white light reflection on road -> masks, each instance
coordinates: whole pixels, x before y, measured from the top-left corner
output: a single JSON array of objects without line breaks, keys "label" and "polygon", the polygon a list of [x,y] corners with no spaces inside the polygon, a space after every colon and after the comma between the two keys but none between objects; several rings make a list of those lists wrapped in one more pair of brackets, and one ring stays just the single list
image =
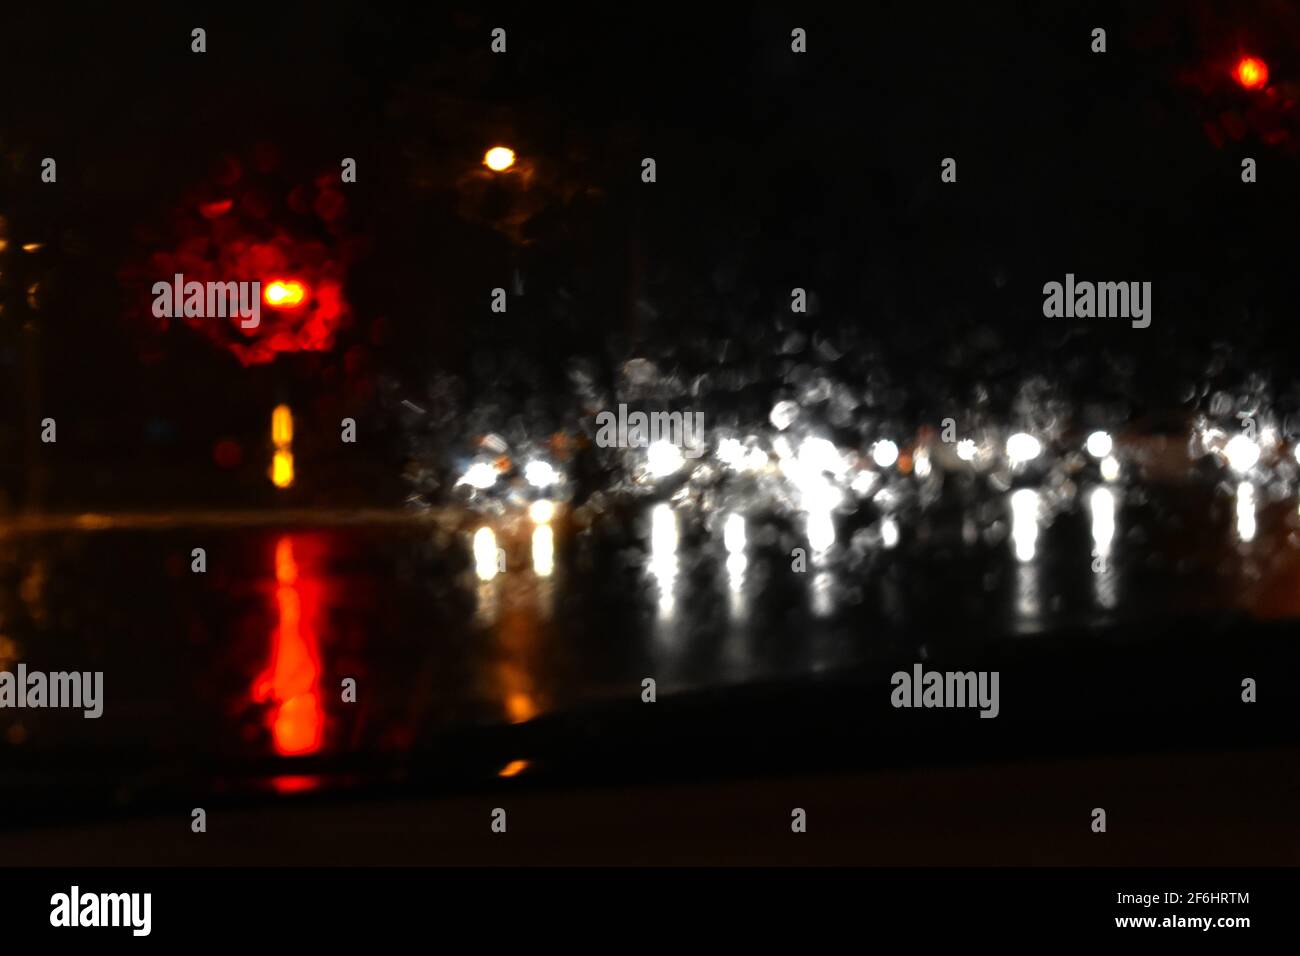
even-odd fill
[{"label": "white light reflection on road", "polygon": [[1037,491],[1030,489],[1019,489],[1011,495],[1012,525],[1011,535],[1019,565],[1016,574],[1016,612],[1020,622],[1031,622],[1037,620],[1041,613],[1041,599],[1039,591],[1039,569],[1034,560],[1039,529],[1040,497]]},{"label": "white light reflection on road", "polygon": [[748,560],[746,553],[747,539],[745,517],[737,513],[732,513],[727,516],[723,530],[724,544],[728,554],[726,565],[728,578],[731,614],[733,618],[742,618],[745,614],[745,603],[743,594]]},{"label": "white light reflection on road", "polygon": [[658,591],[658,607],[661,620],[666,621],[672,619],[675,603],[675,588],[678,569],[678,533],[677,518],[670,505],[660,502],[651,509],[651,528],[649,574],[654,578]]},{"label": "white light reflection on road", "polygon": [[828,617],[834,612],[835,608],[833,589],[833,580],[830,572],[822,571],[814,575],[811,582],[812,600],[812,614],[817,617]]},{"label": "white light reflection on road", "polygon": [[1108,487],[1094,488],[1089,498],[1091,516],[1093,588],[1096,603],[1104,609],[1111,610],[1117,605],[1116,576],[1110,564],[1110,557],[1115,534],[1116,496]]},{"label": "white light reflection on road", "polygon": [[485,626],[494,623],[498,615],[499,607],[499,597],[496,578],[501,569],[500,554],[497,547],[495,534],[491,528],[484,526],[478,529],[473,536],[472,547],[476,575],[479,581],[477,592],[476,617],[478,623]]},{"label": "white light reflection on road", "polygon": [[1105,560],[1109,557],[1115,532],[1115,496],[1109,488],[1095,488],[1090,496],[1091,525],[1093,542],[1093,554]]},{"label": "white light reflection on road", "polygon": [[1256,512],[1257,506],[1255,489],[1252,483],[1244,481],[1237,486],[1236,503],[1236,532],[1241,542],[1250,543],[1255,538],[1257,530]]},{"label": "white light reflection on road", "polygon": [[1012,537],[1017,558],[1021,562],[1029,562],[1034,560],[1039,529],[1038,524],[1040,504],[1040,497],[1037,491],[1028,488],[1018,490],[1011,495],[1010,501],[1012,512]]},{"label": "white light reflection on road", "polygon": [[806,523],[806,532],[809,544],[814,553],[814,561],[820,558],[835,544],[836,534],[831,509],[810,506],[807,512]]},{"label": "white light reflection on road", "polygon": [[532,560],[534,573],[541,578],[548,578],[552,575],[554,568],[554,534],[552,528],[548,525],[541,525],[534,528],[532,535]]},{"label": "white light reflection on road", "polygon": [[533,570],[537,579],[537,605],[542,619],[551,619],[554,602],[554,583],[551,579],[554,572],[554,533],[550,524],[539,524],[533,528],[531,544]]},{"label": "white light reflection on road", "polygon": [[492,529],[485,526],[476,531],[473,538],[473,552],[476,574],[481,581],[492,581],[499,572],[498,555],[495,534]]}]

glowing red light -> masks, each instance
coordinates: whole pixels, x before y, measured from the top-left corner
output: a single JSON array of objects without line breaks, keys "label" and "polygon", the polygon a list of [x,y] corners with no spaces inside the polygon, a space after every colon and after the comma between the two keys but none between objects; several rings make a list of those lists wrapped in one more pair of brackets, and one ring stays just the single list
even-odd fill
[{"label": "glowing red light", "polygon": [[306,290],[303,284],[294,280],[274,280],[267,284],[263,292],[263,298],[267,305],[277,308],[295,308],[302,304],[306,296]]},{"label": "glowing red light", "polygon": [[233,206],[233,201],[230,199],[224,199],[200,204],[199,209],[201,215],[207,219],[214,219],[222,216],[229,212]]},{"label": "glowing red light", "polygon": [[[179,273],[198,282],[225,282],[236,276],[260,280],[261,322],[250,327],[234,314],[219,322],[200,316],[179,316],[180,321],[213,343],[229,351],[244,367],[268,363],[285,353],[331,351],[335,346],[335,334],[352,312],[344,290],[344,277],[353,254],[355,232],[346,225],[346,201],[325,177],[294,190],[287,209],[271,208],[260,189],[248,187],[231,196],[232,187],[242,182],[240,164],[230,162],[215,181],[201,185],[183,200],[184,217],[179,215],[171,243],[132,263],[124,276],[133,283]],[[332,236],[327,240],[307,238],[299,221],[314,212],[317,223],[327,223]],[[284,225],[272,239],[258,238],[272,214]]]},{"label": "glowing red light", "polygon": [[278,793],[287,794],[305,792],[315,790],[321,785],[322,781],[320,777],[315,775],[279,775],[271,779],[272,786]]},{"label": "glowing red light", "polygon": [[1240,85],[1247,89],[1262,89],[1268,84],[1268,68],[1264,61],[1256,57],[1247,56],[1240,59],[1236,65],[1233,72],[1234,77]]},{"label": "glowing red light", "polygon": [[283,536],[277,540],[275,556],[276,598],[278,625],[272,635],[272,659],[269,667],[254,684],[253,699],[273,704],[270,722],[274,747],[278,754],[287,756],[313,753],[321,749],[323,740],[324,714],[319,685],[322,667],[314,619],[320,601],[319,584],[311,574],[300,572],[292,536]]}]

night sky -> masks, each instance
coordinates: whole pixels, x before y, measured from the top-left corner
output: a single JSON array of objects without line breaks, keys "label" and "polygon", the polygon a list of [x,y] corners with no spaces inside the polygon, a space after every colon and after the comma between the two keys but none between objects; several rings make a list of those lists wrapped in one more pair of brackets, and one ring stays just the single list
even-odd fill
[{"label": "night sky", "polygon": [[[0,717],[0,858],[166,863],[833,863],[927,865],[1294,864],[1300,584],[1300,434],[1295,229],[1300,220],[1300,5],[1284,2],[902,3],[375,6],[371,4],[17,6],[0,17],[0,658],[105,675],[103,721],[27,706]],[[299,283],[304,305],[262,309],[262,326],[152,315],[154,282],[188,279]],[[1046,316],[1044,285],[1075,281],[1151,284],[1150,319]],[[961,703],[904,707],[890,697],[891,674],[1002,675],[995,721]],[[602,442],[595,421],[625,406],[700,415],[708,447]],[[212,809],[213,834],[186,843],[192,805]],[[1248,55],[1269,70],[1255,89],[1235,74]],[[485,822],[510,797],[511,842]],[[307,882],[262,894],[287,912]],[[958,925],[927,888],[912,901]],[[512,148],[514,166],[488,169],[490,148]],[[791,829],[791,808],[809,809],[810,831]],[[1110,810],[1112,830],[1089,829],[1096,807]]]},{"label": "night sky", "polygon": [[[91,456],[148,453],[151,437],[200,452],[212,435],[251,428],[265,395],[327,376],[345,405],[384,436],[385,468],[401,458],[403,443],[389,406],[400,397],[419,397],[442,371],[465,377],[471,395],[503,385],[517,393],[558,396],[576,356],[612,380],[621,362],[642,352],[697,374],[727,360],[769,359],[790,328],[834,339],[841,354],[873,357],[903,392],[889,403],[904,426],[935,421],[985,387],[1004,408],[1024,376],[1041,371],[1077,400],[1116,402],[1123,417],[1153,423],[1192,410],[1209,382],[1232,386],[1259,372],[1283,392],[1291,344],[1291,229],[1298,209],[1291,66],[1300,19],[1287,5],[1177,4],[1114,6],[1025,4],[940,12],[898,2],[855,13],[831,8],[662,8],[555,19],[536,9],[422,13],[294,8],[253,14],[97,11],[71,19],[19,10],[6,37],[11,93],[4,104],[2,189],[11,238],[43,242],[45,404],[63,415]],[[148,273],[148,256],[178,241],[177,213],[208,188],[223,157],[249,157],[270,144],[280,161],[260,185],[281,195],[354,157],[360,171],[335,230],[314,234],[345,261],[350,316],[331,349],[249,370],[185,327],[160,334],[142,311],[148,300],[123,274]],[[1154,325],[1139,332],[1116,320],[1044,320],[1041,285],[1069,272],[1082,279],[1154,282]],[[536,170],[527,189],[467,182],[488,144],[509,142]],[[1246,47],[1270,63],[1276,100],[1266,117],[1226,72]],[[525,290],[505,317],[487,312],[487,290],[516,282]],[[789,316],[790,288],[810,290],[813,315]],[[485,37],[495,24],[508,28],[508,54],[491,55]],[[40,156],[59,160],[58,185],[38,182]],[[790,53],[791,25],[808,30],[809,53]],[[208,29],[208,53],[189,52],[191,26]],[[1240,182],[1242,156],[1258,159],[1259,183]],[[958,183],[940,183],[939,162],[957,158]],[[1090,30],[1107,28],[1108,52],[1090,53]],[[639,181],[642,157],[657,159],[658,182]]]}]

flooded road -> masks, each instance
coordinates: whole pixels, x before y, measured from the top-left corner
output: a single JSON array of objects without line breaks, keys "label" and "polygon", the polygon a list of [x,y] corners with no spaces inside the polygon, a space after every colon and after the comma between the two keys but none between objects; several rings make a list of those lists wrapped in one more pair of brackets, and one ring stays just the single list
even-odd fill
[{"label": "flooded road", "polygon": [[[1171,622],[1216,618],[1249,622],[1300,617],[1300,558],[1294,502],[1259,503],[1168,487],[1134,498],[1102,487],[1049,515],[1035,492],[1022,490],[970,507],[954,500],[923,513],[838,517],[823,528],[770,514],[700,513],[660,501],[611,511],[581,527],[571,514],[547,510],[490,520],[472,514],[331,516],[328,524],[252,525],[231,515],[189,514],[166,522],[75,520],[81,530],[53,530],[54,522],[12,524],[0,541],[0,666],[103,672],[104,717],[47,709],[5,710],[3,719],[4,786],[13,799],[70,790],[121,804],[174,778],[295,793],[351,780],[399,777],[448,739],[479,772],[510,778],[532,770],[527,754],[503,760],[495,746],[476,752],[472,734],[642,701],[648,677],[662,700],[733,689],[832,684],[848,675],[884,673],[900,661],[941,659],[970,663],[997,649],[1067,639],[1102,668],[1170,636]],[[1219,636],[1210,645],[1218,667],[1232,673],[1246,650]],[[977,514],[997,516],[971,530]],[[875,700],[860,707],[868,722]]]}]

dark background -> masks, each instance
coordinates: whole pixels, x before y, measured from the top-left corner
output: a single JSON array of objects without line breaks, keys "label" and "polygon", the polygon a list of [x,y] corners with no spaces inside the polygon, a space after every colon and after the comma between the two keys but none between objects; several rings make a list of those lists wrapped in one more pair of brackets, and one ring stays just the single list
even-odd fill
[{"label": "dark background", "polygon": [[[688,374],[742,368],[759,387],[746,409],[762,418],[779,388],[775,359],[789,330],[805,331],[808,357],[830,339],[838,374],[865,387],[888,383],[879,410],[906,426],[933,423],[984,390],[1003,408],[1026,377],[1041,372],[1073,401],[1101,402],[1143,428],[1195,411],[1215,388],[1266,391],[1285,406],[1295,339],[1289,314],[1298,193],[1292,99],[1300,15],[1292,3],[1000,4],[947,8],[885,3],[862,9],[731,5],[557,12],[526,6],[473,10],[269,6],[232,14],[226,6],[8,10],[3,34],[9,85],[0,111],[0,200],[11,240],[47,244],[38,257],[9,256],[4,289],[5,448],[17,453],[47,413],[61,422],[60,454],[99,475],[90,485],[106,500],[220,497],[231,492],[208,482],[213,441],[264,432],[267,402],[297,396],[325,459],[341,452],[325,429],[345,413],[364,421],[365,456],[314,492],[327,500],[402,494],[394,475],[413,444],[394,408],[402,397],[423,403],[440,372],[456,373],[469,406],[489,392],[546,405],[547,425],[577,425],[563,399],[575,359],[608,381],[625,359],[646,354]],[[161,333],[147,316],[148,292],[122,278],[176,238],[170,222],[224,155],[246,156],[269,143],[282,158],[267,188],[284,192],[356,157],[359,182],[344,186],[347,216],[326,244],[348,247],[349,321],[330,352],[281,356],[273,365],[247,368],[182,325]],[[1153,326],[1137,331],[1122,319],[1044,320],[1041,285],[1073,271],[1079,279],[1153,282]],[[537,173],[527,189],[473,181],[485,148],[508,142]],[[17,334],[31,278],[44,280],[37,357],[25,355]],[[1241,91],[1227,73],[1245,51],[1268,61],[1272,91]],[[797,284],[813,295],[809,317],[790,316],[788,291]],[[499,285],[513,292],[507,316],[488,312],[488,290]],[[39,401],[23,401],[22,367],[40,377]],[[39,183],[39,159],[58,159],[58,185]],[[508,29],[508,54],[489,53],[490,29]],[[55,475],[50,496],[85,503],[89,487],[59,490]],[[191,27],[206,27],[208,53],[189,53]],[[790,29],[808,30],[809,53],[790,53]],[[1259,183],[1240,182],[1240,159],[1259,161]],[[1090,53],[1092,27],[1108,29],[1108,53]],[[939,162],[957,158],[958,183],[940,184]],[[641,157],[657,159],[658,183],[640,182]],[[249,478],[237,495],[255,499],[265,483]]]},{"label": "dark background", "polygon": [[[517,415],[536,433],[582,427],[575,371],[607,389],[629,357],[651,356],[678,383],[706,379],[755,428],[807,367],[828,370],[863,393],[862,419],[897,434],[977,409],[1006,418],[1026,380],[1121,432],[1187,435],[1187,419],[1227,394],[1218,416],[1261,406],[1294,413],[1292,304],[1298,189],[1293,108],[1300,15],[1292,3],[988,4],[947,7],[873,5],[452,9],[116,6],[6,9],[0,37],[0,205],[9,245],[0,260],[0,505],[76,510],[196,504],[398,504],[404,466]],[[415,729],[395,745],[425,792],[444,796],[440,825],[411,840],[429,813],[408,803],[396,823],[384,803],[276,824],[256,810],[202,846],[174,840],[185,813],[128,830],[16,833],[12,859],[125,859],[124,846],[153,861],[342,860],[484,860],[482,798],[446,794],[495,776],[517,753],[539,754],[553,781],[598,784],[581,805],[542,786],[532,794],[536,815],[561,821],[498,858],[556,862],[860,861],[955,863],[1293,862],[1295,627],[1202,613],[1200,601],[1240,599],[1253,568],[1228,554],[1230,507],[1196,502],[1172,523],[1227,597],[1136,540],[1132,592],[1157,624],[995,644],[990,657],[971,656],[1000,620],[985,575],[1011,562],[988,546],[931,578],[919,535],[882,576],[940,624],[931,635],[906,616],[888,645],[861,619],[891,607],[881,600],[832,630],[804,624],[790,581],[768,592],[773,686],[716,688],[718,645],[710,617],[686,614],[694,640],[652,642],[611,544],[571,579],[587,592],[542,640],[508,616],[493,645],[456,618],[471,605],[454,576],[466,568],[393,545],[340,541],[322,577],[349,601],[342,626],[392,722],[361,710],[357,727]],[[185,572],[194,533],[186,526],[170,537],[54,542],[47,585],[53,632],[69,655],[92,643],[133,682],[129,720],[109,725],[138,761],[140,797],[122,789],[122,759],[88,735],[75,738],[103,764],[50,759],[64,741],[38,737],[11,780],[52,817],[79,803],[101,817],[122,802],[173,813],[214,770],[195,738],[259,751],[257,770],[276,771],[254,714],[211,706],[229,688],[248,712],[246,669],[262,667],[274,622],[247,610],[273,594],[273,537],[213,543],[210,579]],[[332,349],[250,366],[180,323],[161,331],[147,318],[149,255],[179,243],[224,156],[253,157],[270,145],[281,159],[258,185],[279,198],[354,156],[360,175],[333,230],[276,210],[262,226],[294,228],[346,259],[351,316]],[[1029,688],[1015,720],[946,714],[905,739],[913,713],[881,715],[885,674],[929,642],[958,666],[999,665]],[[619,704],[447,740],[490,696],[461,674],[509,676],[571,661],[576,702],[616,687]],[[1041,287],[1070,271],[1081,279],[1153,282],[1154,321],[1044,319]],[[294,404],[302,480],[281,495],[264,478],[269,407]],[[811,775],[870,765],[856,785],[822,775],[810,853],[802,858],[785,843],[790,794]],[[808,678],[821,653],[862,647],[883,655],[872,683]],[[680,698],[647,715],[634,688],[646,665],[681,667]],[[485,148],[509,143],[535,173],[528,184],[478,173]],[[40,564],[14,549],[9,588],[42,610]],[[1228,72],[1244,51],[1269,62],[1271,93],[1241,91]],[[1086,810],[1114,804],[1124,841],[1091,841]],[[1238,703],[1238,674],[1268,675],[1257,709]],[[230,439],[246,452],[233,474],[214,465],[213,444]],[[374,758],[371,738],[347,736],[348,772]],[[364,440],[350,447],[336,440],[339,417],[357,417]],[[1086,534],[1076,519],[1070,548],[1056,549],[1086,568]],[[813,294],[809,316],[789,314],[791,286]],[[488,289],[513,290],[507,315],[488,312]],[[611,816],[574,845],[588,808]],[[37,442],[44,416],[59,420],[58,445]],[[508,29],[508,54],[488,52],[492,27]],[[39,160],[58,159],[58,185],[40,183]],[[680,575],[701,591],[714,586],[699,564]],[[808,30],[809,53],[790,53],[791,27]],[[939,183],[944,156],[958,159],[958,183]],[[192,27],[207,29],[207,54],[189,53]],[[1107,28],[1108,53],[1090,53],[1092,27]],[[1245,155],[1259,160],[1259,183],[1240,182]],[[17,636],[45,653],[45,623]],[[643,156],[658,160],[658,182],[639,181]],[[629,797],[619,787],[638,777],[660,782]],[[418,423],[400,410],[403,398],[430,410]],[[1286,573],[1277,616],[1294,616]],[[187,693],[215,673],[231,686]],[[248,617],[242,644],[229,616]]]}]

